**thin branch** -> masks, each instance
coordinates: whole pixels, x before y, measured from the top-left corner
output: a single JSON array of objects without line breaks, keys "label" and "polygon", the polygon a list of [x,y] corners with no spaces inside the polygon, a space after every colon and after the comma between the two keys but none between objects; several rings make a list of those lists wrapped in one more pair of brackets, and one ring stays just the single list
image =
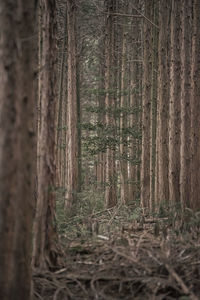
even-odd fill
[{"label": "thin branch", "polygon": [[131,17],[138,18],[142,18],[142,15],[138,14],[140,15],[125,14],[121,13],[116,13],[106,12],[102,12],[105,14],[113,15],[120,16]]},{"label": "thin branch", "polygon": [[137,12],[139,14],[143,17],[154,26],[158,29],[159,29],[159,27],[149,19],[137,9],[138,8],[133,7]]},{"label": "thin branch", "polygon": [[120,13],[116,13],[106,12],[99,8],[97,4],[93,1],[92,1],[94,5],[97,9],[99,11],[104,14],[123,16],[130,17],[139,18],[143,17],[144,18],[154,26],[159,29],[159,27],[149,19],[137,9],[138,8],[133,7],[137,12],[140,15],[124,14]]}]

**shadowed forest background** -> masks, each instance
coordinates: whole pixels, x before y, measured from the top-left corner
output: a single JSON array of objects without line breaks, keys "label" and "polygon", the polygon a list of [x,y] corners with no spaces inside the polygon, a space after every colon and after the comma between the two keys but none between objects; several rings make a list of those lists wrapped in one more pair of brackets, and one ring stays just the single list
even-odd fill
[{"label": "shadowed forest background", "polygon": [[37,1],[15,0],[1,0],[0,5],[0,240],[0,296],[2,300],[59,299],[165,299],[196,300],[200,298],[200,113],[200,0],[41,0]]}]

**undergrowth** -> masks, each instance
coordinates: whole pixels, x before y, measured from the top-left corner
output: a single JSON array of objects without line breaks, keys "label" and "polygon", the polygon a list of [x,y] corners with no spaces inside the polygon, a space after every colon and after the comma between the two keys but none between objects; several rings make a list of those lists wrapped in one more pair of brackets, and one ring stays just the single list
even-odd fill
[{"label": "undergrowth", "polygon": [[178,204],[171,206],[164,202],[160,204],[159,209],[155,212],[147,214],[138,204],[138,201],[134,202],[129,205],[119,205],[110,209],[105,209],[104,202],[104,194],[100,191],[93,189],[84,191],[78,194],[77,202],[70,213],[64,209],[64,193],[62,189],[60,189],[57,194],[56,213],[57,211],[57,227],[61,240],[64,244],[78,238],[84,241],[88,239],[94,238],[98,235],[102,235],[109,238],[112,233],[121,233],[124,229],[135,230],[139,229],[142,230],[147,228],[150,226],[156,236],[157,235],[161,234],[165,237],[168,235],[169,231],[176,236],[186,234],[199,233],[200,229],[200,212],[195,213],[191,210],[187,208],[183,211]]}]

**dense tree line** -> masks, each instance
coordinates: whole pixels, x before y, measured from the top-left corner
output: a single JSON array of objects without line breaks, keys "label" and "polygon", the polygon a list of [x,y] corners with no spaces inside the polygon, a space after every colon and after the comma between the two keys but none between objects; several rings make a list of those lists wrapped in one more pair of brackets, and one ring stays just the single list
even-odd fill
[{"label": "dense tree line", "polygon": [[186,207],[195,211],[200,210],[200,184],[199,180],[200,158],[199,150],[200,136],[199,102],[200,98],[200,2],[196,0],[152,0],[109,0],[105,1],[89,0],[40,0],[37,7],[27,1],[2,0],[0,4],[0,80],[1,84],[0,97],[0,238],[0,289],[1,299],[29,299],[31,294],[31,269],[54,269],[62,264],[62,252],[56,226],[56,196],[61,193],[63,201],[63,208],[70,215],[76,214],[76,207],[81,198],[81,191],[90,190],[103,194],[105,207],[109,208],[119,204],[127,205],[135,203],[142,208],[144,214],[156,212],[163,203],[168,207],[179,205],[183,213]]}]

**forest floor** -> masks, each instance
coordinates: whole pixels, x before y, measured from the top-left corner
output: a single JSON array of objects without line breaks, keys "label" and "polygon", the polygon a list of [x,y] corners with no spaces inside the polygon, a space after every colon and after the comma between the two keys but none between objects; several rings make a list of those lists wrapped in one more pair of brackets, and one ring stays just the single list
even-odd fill
[{"label": "forest floor", "polygon": [[177,221],[172,222],[166,217],[158,218],[148,217],[144,217],[137,219],[128,219],[125,223],[123,214],[113,210],[107,211],[98,214],[94,214],[80,222],[81,226],[76,224],[78,219],[74,218],[71,226],[75,224],[77,230],[75,235],[71,230],[68,234],[61,234],[61,238],[65,253],[65,263],[62,268],[51,272],[35,272],[34,277],[34,299],[55,300],[71,299],[69,300],[95,299],[116,300],[121,299],[126,300],[139,299],[143,300],[148,299],[160,300],[163,299],[196,300],[200,299],[200,232],[199,225],[193,220],[192,226],[185,227]]}]

